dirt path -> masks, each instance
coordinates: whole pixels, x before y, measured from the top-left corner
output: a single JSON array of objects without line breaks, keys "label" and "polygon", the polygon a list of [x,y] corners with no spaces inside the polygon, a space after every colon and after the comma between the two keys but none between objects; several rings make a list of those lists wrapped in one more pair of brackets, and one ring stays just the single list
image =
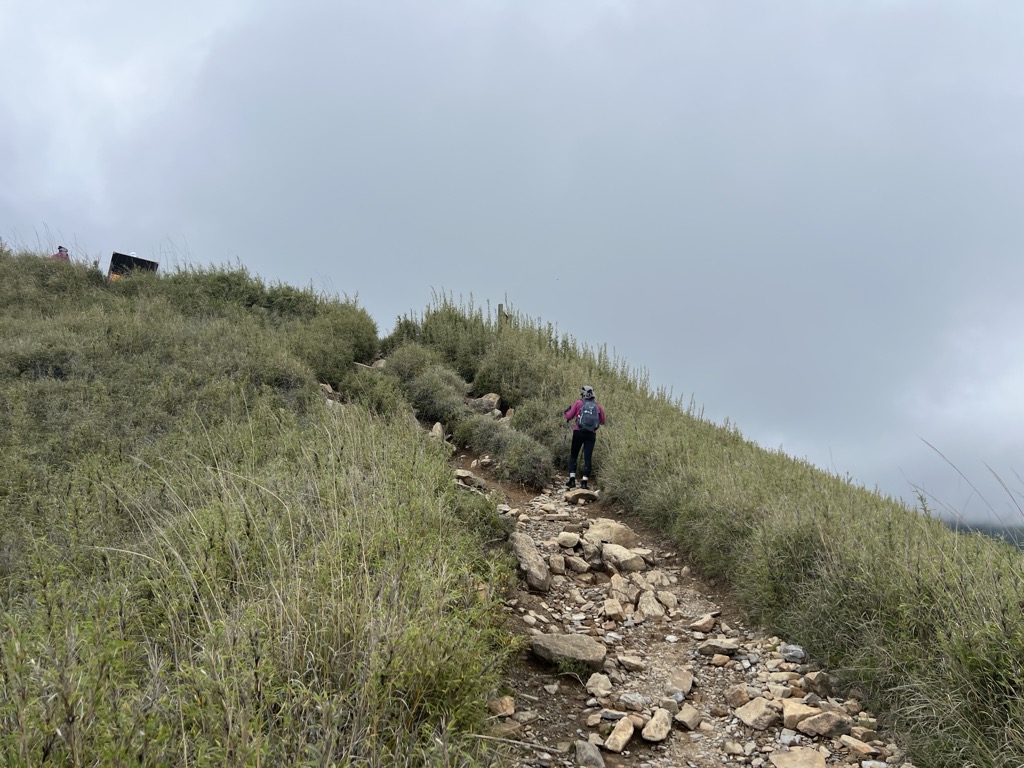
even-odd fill
[{"label": "dirt path", "polygon": [[[830,678],[798,656],[801,649],[784,648],[788,657],[778,652],[784,641],[745,625],[722,591],[694,576],[674,543],[600,500],[570,504],[561,488],[537,495],[492,482],[471,456],[461,455],[454,464],[479,474],[505,501],[497,507],[534,541],[540,556],[555,568],[549,591],[529,590],[524,580],[505,602],[510,627],[522,635],[525,650],[518,656],[508,676],[506,696],[494,702],[490,737],[509,741],[516,766],[595,766],[652,768],[748,765],[758,768],[814,768],[832,765],[856,765],[862,768],[911,767],[895,745],[878,732],[873,713],[864,711],[854,695],[828,690]],[[562,560],[576,556],[574,564],[581,569],[581,549],[565,546],[601,518],[624,524],[640,538],[633,550],[643,553],[644,569],[623,576],[659,595],[665,616],[649,601],[650,618],[630,603],[621,617],[607,614],[613,567],[594,567],[582,572],[568,568],[560,574]],[[604,644],[608,654],[596,680],[579,663],[554,665],[529,652],[534,637],[544,634],[584,635]],[[666,739],[651,741],[645,728],[654,716],[673,721]],[[623,718],[631,719],[635,731],[621,751],[616,748],[613,728]],[[709,644],[725,642],[717,655]]]}]

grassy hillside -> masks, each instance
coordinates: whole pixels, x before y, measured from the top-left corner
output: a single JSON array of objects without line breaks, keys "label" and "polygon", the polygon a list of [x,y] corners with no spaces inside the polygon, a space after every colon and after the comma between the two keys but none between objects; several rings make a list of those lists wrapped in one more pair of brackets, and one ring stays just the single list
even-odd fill
[{"label": "grassy hillside", "polygon": [[[266,286],[240,269],[194,270],[161,277],[138,276],[110,285],[88,268],[2,252],[0,256],[0,569],[0,755],[11,765],[80,764],[478,764],[490,760],[464,735],[481,725],[483,699],[496,684],[510,642],[496,627],[495,589],[509,576],[505,558],[485,546],[502,535],[489,504],[453,492],[445,452],[414,423],[441,421],[460,443],[496,454],[506,481],[541,485],[567,460],[561,414],[584,382],[593,385],[610,419],[599,435],[594,472],[607,497],[672,534],[703,572],[728,585],[753,618],[802,644],[889,712],[921,767],[1024,765],[1024,578],[1019,551],[981,535],[957,535],[926,514],[747,440],[734,427],[713,424],[601,348],[591,350],[542,323],[516,315],[499,328],[488,312],[438,296],[425,311],[402,318],[384,340],[358,305],[285,286]],[[515,410],[511,431],[469,410],[464,397],[495,391]],[[317,390],[317,382],[330,382],[347,402],[329,407]],[[388,360],[383,370],[356,369],[379,353]]]},{"label": "grassy hillside", "polygon": [[598,437],[594,472],[608,497],[673,535],[704,573],[728,585],[753,619],[795,641],[869,694],[873,706],[888,710],[890,725],[901,732],[918,765],[957,768],[967,765],[1006,768],[1024,766],[1024,562],[1015,547],[979,534],[956,534],[924,509],[913,509],[776,451],[767,451],[744,439],[737,428],[710,423],[692,406],[648,386],[645,376],[608,355],[604,348],[590,350],[539,322],[518,316],[501,329],[472,307],[457,307],[442,296],[421,316],[405,317],[384,347],[424,346],[473,383],[475,392],[496,390],[517,406],[512,424],[535,439],[563,467],[567,457],[559,417],[584,382],[594,386],[610,420]]},{"label": "grassy hillside", "polygon": [[503,558],[487,559],[475,521],[494,513],[489,504],[454,491],[446,453],[425,437],[396,391],[386,416],[359,405],[327,407],[317,380],[345,388],[356,360],[369,361],[377,349],[376,326],[359,306],[284,286],[267,287],[241,270],[188,271],[160,278],[138,275],[110,285],[88,268],[2,252],[0,256],[0,576],[0,762],[6,765],[163,765],[466,764],[483,760],[463,734],[480,726],[484,695],[494,688],[509,642],[496,628],[497,608],[486,585],[507,575]]}]

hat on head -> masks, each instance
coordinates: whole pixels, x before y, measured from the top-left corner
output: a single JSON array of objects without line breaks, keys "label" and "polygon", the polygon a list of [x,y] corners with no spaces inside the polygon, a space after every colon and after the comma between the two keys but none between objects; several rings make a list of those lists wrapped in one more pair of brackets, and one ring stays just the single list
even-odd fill
[{"label": "hat on head", "polygon": [[592,387],[588,385],[584,385],[581,389],[580,396],[584,399],[594,399],[595,395]]}]

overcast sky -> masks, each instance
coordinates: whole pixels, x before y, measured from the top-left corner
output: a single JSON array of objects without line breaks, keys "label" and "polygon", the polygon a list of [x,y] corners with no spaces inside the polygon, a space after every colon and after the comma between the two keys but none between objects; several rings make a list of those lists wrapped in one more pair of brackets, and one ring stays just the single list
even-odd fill
[{"label": "overcast sky", "polygon": [[156,4],[109,0],[0,3],[0,237],[33,248],[67,244],[78,258],[108,258],[113,249],[172,263],[240,263],[264,278],[358,297],[385,334],[399,314],[423,310],[436,290],[512,306],[592,345],[605,343],[659,384],[697,401],[714,421],[732,420],[747,437],[912,501],[914,484],[971,520],[988,516],[988,507],[926,441],[961,469],[1006,523],[1024,523],[988,466],[1020,496],[1024,484],[1024,384],[1024,4],[1009,2],[858,0],[747,2],[720,0],[392,0],[334,1],[185,0]]}]

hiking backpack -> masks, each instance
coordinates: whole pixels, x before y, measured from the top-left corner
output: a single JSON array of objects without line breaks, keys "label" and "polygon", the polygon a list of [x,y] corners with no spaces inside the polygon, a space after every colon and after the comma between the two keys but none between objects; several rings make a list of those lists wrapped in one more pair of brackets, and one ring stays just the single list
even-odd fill
[{"label": "hiking backpack", "polygon": [[598,406],[596,400],[589,399],[583,401],[576,419],[576,423],[581,430],[595,432],[598,428],[600,421]]}]

